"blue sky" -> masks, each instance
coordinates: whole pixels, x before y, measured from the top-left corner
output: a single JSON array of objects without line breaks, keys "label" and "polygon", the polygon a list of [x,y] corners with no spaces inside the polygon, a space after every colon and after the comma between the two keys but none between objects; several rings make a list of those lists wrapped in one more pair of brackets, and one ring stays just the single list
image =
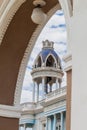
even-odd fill
[{"label": "blue sky", "polygon": [[[27,63],[26,71],[23,83],[21,98],[21,103],[26,102],[31,102],[32,100],[32,84],[33,86],[32,78],[30,74],[32,67],[34,61],[36,57],[41,50],[42,46],[42,41],[49,40],[49,41],[53,41],[55,44],[54,43],[54,48],[57,53],[60,57],[62,60],[62,58],[66,53],[66,44],[67,40],[66,42],[67,37],[66,32],[66,27],[64,15],[62,10],[61,10],[59,11],[58,11],[53,15],[44,28],[39,36],[37,41],[36,42],[30,57],[29,60],[28,65]],[[63,78],[63,85],[65,85],[65,78]],[[62,64],[64,65],[63,61]]]}]

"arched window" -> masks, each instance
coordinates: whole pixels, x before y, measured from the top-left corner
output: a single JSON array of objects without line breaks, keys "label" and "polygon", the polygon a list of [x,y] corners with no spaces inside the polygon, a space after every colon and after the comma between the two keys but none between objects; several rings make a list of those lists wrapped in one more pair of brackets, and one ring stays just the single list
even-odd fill
[{"label": "arched window", "polygon": [[55,61],[52,55],[51,55],[47,58],[46,65],[46,66],[53,67],[55,66]]},{"label": "arched window", "polygon": [[41,57],[39,55],[37,62],[37,67],[41,67]]}]

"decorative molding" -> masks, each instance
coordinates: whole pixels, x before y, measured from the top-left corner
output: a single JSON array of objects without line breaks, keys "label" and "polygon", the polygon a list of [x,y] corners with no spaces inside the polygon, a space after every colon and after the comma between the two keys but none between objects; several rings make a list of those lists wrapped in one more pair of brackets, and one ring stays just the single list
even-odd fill
[{"label": "decorative molding", "polygon": [[26,66],[27,64],[31,53],[34,45],[40,33],[45,25],[54,13],[59,9],[60,9],[60,5],[58,3],[55,7],[50,10],[47,14],[48,15],[47,19],[43,24],[39,25],[38,26],[32,36],[30,40],[28,45],[24,54],[24,56],[21,63],[18,76],[17,80],[15,93],[14,96],[14,105],[19,105],[20,104],[20,100],[22,87],[24,76],[26,68]]},{"label": "decorative molding", "polygon": [[27,118],[23,119],[20,119],[19,123],[20,125],[23,124],[29,123],[33,125],[34,125],[35,121],[35,119]]},{"label": "decorative molding", "polygon": [[66,106],[66,100],[62,100],[61,102],[56,102],[58,103],[50,105],[46,107],[45,106],[44,112],[48,112],[59,108],[65,106]]},{"label": "decorative molding", "polygon": [[[2,4],[1,2],[0,9],[0,17],[1,17],[3,13],[10,1],[11,0],[2,0]],[[0,0],[0,1],[1,1],[1,0]]]},{"label": "decorative molding", "polygon": [[13,0],[9,1],[9,2],[2,15],[0,18],[0,45],[2,41],[6,31],[13,17],[19,8],[26,0]]},{"label": "decorative molding", "polygon": [[50,93],[49,92],[46,96],[46,101],[51,99],[51,101],[54,97],[56,101],[56,98],[61,96],[63,94],[64,95],[65,94],[66,96],[66,86],[64,87],[62,87],[55,90]]},{"label": "decorative molding", "polygon": [[21,115],[20,120],[23,119],[34,119],[35,118],[34,114],[32,114],[26,113],[28,114],[24,113],[21,112]]},{"label": "decorative molding", "polygon": [[15,118],[20,118],[21,115],[21,111],[20,107],[9,106],[7,105],[0,105],[0,116],[4,117]]},{"label": "decorative molding", "polygon": [[60,79],[61,79],[63,75],[63,71],[54,67],[37,67],[39,68],[34,68],[31,73],[33,79],[37,78],[38,77],[42,77],[49,76],[56,77]]},{"label": "decorative molding", "polygon": [[45,116],[48,116],[53,115],[57,113],[59,113],[65,111],[66,111],[66,105],[63,106],[58,108],[57,108],[53,110],[47,111],[45,112]]},{"label": "decorative molding", "polygon": [[64,62],[65,60],[65,65],[64,70],[67,71],[71,70],[72,68],[72,55],[71,54],[67,54],[67,55],[63,57]]},{"label": "decorative molding", "polygon": [[48,106],[53,104],[57,102],[61,102],[61,101],[66,99],[66,92],[64,92],[62,93],[57,95],[45,100],[44,104],[42,105],[47,106]]}]

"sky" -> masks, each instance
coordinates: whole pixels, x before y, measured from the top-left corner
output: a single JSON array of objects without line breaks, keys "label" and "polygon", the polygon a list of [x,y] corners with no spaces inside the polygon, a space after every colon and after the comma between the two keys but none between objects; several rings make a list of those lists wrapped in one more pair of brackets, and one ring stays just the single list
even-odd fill
[{"label": "sky", "polygon": [[[38,38],[33,49],[33,50],[29,59],[29,61],[27,65],[24,79],[22,89],[21,99],[21,103],[27,102],[31,102],[32,100],[32,88],[33,84],[32,79],[30,72],[31,72],[32,66],[36,57],[41,50],[42,46],[42,41],[49,40],[49,41],[53,41],[54,43],[54,48],[56,52],[59,56],[61,59],[61,61],[64,55],[65,55],[67,51],[66,42],[67,42],[66,39],[67,41],[66,27],[64,15],[62,10],[57,11],[54,15],[53,15],[45,26]],[[63,81],[62,85],[65,86],[66,84],[66,76],[63,77]],[[62,65],[64,68],[64,63],[62,60]]]}]

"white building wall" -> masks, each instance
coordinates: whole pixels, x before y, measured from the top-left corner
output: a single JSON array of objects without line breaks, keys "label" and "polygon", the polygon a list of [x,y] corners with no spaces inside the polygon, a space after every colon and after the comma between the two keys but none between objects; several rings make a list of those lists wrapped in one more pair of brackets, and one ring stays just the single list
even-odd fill
[{"label": "white building wall", "polygon": [[39,113],[41,114],[36,114],[35,119],[35,124],[33,130],[43,130],[43,125],[41,120],[44,116],[43,113]]},{"label": "white building wall", "polygon": [[72,70],[73,68],[72,75],[72,96],[71,113],[71,130],[87,130],[87,0],[74,0],[74,13],[72,18],[71,19],[71,35],[72,53]]}]

